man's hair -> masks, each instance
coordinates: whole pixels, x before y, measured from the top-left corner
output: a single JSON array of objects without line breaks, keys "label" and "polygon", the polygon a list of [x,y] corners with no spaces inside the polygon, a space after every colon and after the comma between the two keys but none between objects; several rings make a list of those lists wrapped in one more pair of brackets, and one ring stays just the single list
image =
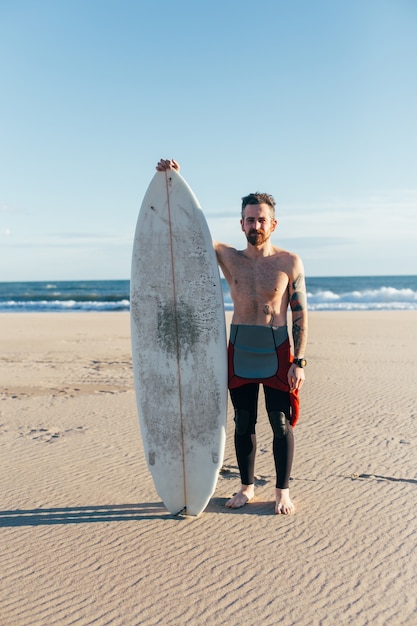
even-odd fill
[{"label": "man's hair", "polygon": [[275,207],[276,203],[272,195],[265,193],[256,192],[248,195],[242,198],[242,206],[241,213],[242,219],[244,216],[244,210],[247,205],[267,204],[271,209],[271,215],[274,220],[275,216]]}]

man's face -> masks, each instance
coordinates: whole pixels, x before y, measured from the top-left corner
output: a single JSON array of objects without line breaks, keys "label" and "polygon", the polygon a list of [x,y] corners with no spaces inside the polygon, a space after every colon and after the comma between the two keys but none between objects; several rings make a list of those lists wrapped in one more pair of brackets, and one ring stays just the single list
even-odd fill
[{"label": "man's face", "polygon": [[254,246],[259,246],[266,242],[274,231],[277,224],[277,220],[272,218],[271,207],[263,202],[262,204],[250,205],[246,205],[241,222],[242,229],[249,243]]}]

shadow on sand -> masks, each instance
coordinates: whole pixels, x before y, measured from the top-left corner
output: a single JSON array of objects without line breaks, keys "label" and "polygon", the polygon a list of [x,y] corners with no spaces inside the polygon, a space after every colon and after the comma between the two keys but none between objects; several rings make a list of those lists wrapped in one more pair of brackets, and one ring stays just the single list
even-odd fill
[{"label": "shadow on sand", "polygon": [[132,521],[150,520],[155,519],[163,520],[177,518],[165,509],[163,503],[157,503],[129,504],[56,508],[44,508],[26,510],[16,509],[17,510],[0,511],[0,527],[38,526],[43,525],[75,524],[86,523]]},{"label": "shadow on sand", "polygon": [[[0,511],[0,528],[51,525],[121,522],[150,520],[197,519],[187,515],[183,511],[176,514],[169,513],[162,502],[150,503],[66,507],[6,510]],[[273,502],[254,501],[239,509],[230,509],[225,507],[226,498],[213,498],[207,506],[204,512],[213,513],[256,515],[260,516],[273,514]]]}]

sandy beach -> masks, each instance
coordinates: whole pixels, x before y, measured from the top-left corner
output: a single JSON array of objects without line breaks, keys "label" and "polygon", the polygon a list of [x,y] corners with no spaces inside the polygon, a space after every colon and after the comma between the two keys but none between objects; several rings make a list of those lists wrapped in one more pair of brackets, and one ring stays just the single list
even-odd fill
[{"label": "sandy beach", "polygon": [[274,478],[271,431],[263,407],[258,422],[257,484],[255,501],[236,511],[223,506],[239,485],[233,442],[233,422],[230,404],[224,465],[216,490],[205,512],[197,518],[169,515],[157,495],[144,458],[137,417],[131,365],[129,315],[125,313],[0,314],[0,499],[1,554],[0,561],[0,626],[128,625],[276,626],[411,625],[417,624],[417,512],[417,314],[413,312],[365,312],[311,312],[306,383],[301,394],[301,417],[295,430],[296,448],[290,491],[297,509],[294,516],[273,515]]}]

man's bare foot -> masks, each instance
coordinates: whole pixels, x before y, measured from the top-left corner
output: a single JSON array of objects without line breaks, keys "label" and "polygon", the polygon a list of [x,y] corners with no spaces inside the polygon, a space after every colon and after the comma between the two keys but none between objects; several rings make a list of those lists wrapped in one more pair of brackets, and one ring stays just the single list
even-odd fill
[{"label": "man's bare foot", "polygon": [[239,508],[243,506],[248,502],[254,497],[254,484],[250,485],[242,485],[240,491],[237,493],[230,499],[226,502],[225,506],[229,508]]},{"label": "man's bare foot", "polygon": [[295,512],[295,507],[290,499],[289,494],[289,489],[282,489],[276,488],[276,497],[275,514],[291,514]]}]

